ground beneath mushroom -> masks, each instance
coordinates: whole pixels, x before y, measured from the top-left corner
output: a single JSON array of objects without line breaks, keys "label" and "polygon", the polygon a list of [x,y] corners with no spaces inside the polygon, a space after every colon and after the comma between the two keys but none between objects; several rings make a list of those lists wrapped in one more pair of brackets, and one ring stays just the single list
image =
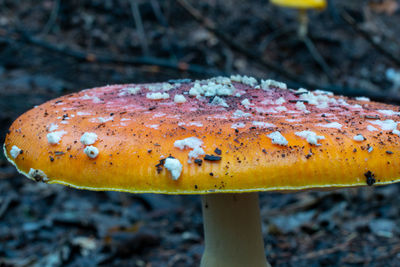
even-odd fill
[{"label": "ground beneath mushroom", "polygon": [[[22,37],[19,30],[24,30],[26,35],[40,38],[48,44],[64,45],[71,50],[77,49],[127,59],[142,55],[142,43],[138,37],[128,1],[62,1],[55,20],[49,19],[57,1],[7,1],[0,2],[0,141],[4,140],[5,133],[13,120],[24,111],[49,99],[85,88],[107,84],[162,81],[181,78],[195,79],[208,77],[207,69],[218,70],[227,74],[237,73],[288,81],[282,74],[257,64],[201,27],[174,1],[160,1],[161,14],[156,15],[151,4],[141,4],[140,8],[151,58],[164,58],[203,66],[194,73],[180,72],[173,68],[127,64],[99,63],[92,54],[87,54],[87,60],[65,55],[45,47],[35,45]],[[0,152],[0,266],[197,266],[203,249],[201,208],[199,198],[194,196],[131,195],[126,193],[81,191],[59,186],[31,182],[17,173]],[[394,56],[399,55],[400,17],[396,1],[334,1],[336,6],[322,13],[311,12],[310,36],[331,70],[323,70],[295,35],[296,21],[294,12],[271,7],[264,1],[239,1],[190,1],[194,7],[216,23],[218,29],[248,49],[313,83],[340,85],[339,92],[345,88],[360,88],[370,97],[378,92],[390,95],[399,93],[400,83],[394,83],[387,75],[390,68],[396,69],[396,61],[384,55],[366,41],[340,18],[341,10],[345,10],[373,37]],[[291,194],[261,193],[260,198],[267,258],[273,266],[398,266],[400,259],[400,193],[400,184],[385,187]],[[397,102],[393,97],[388,97],[386,102]]]},{"label": "ground beneath mushroom", "polygon": [[[31,182],[15,174],[12,167],[1,167],[0,193],[0,266],[198,266],[203,249],[201,208],[198,196],[133,195],[124,193],[80,191],[59,186]],[[273,266],[396,266],[400,260],[399,205],[400,197],[398,193],[400,186],[395,185],[378,188],[369,188],[318,193],[285,194],[267,193],[261,194],[261,208],[266,255]]]}]

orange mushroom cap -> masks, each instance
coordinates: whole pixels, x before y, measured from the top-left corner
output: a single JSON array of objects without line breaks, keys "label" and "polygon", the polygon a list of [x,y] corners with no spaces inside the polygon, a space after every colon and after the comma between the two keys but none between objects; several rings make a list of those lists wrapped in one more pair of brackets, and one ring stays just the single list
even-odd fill
[{"label": "orange mushroom cap", "polygon": [[400,180],[400,139],[396,124],[400,114],[398,107],[369,101],[365,98],[350,99],[323,91],[291,90],[285,84],[269,80],[258,83],[254,78],[243,76],[232,76],[231,78],[219,77],[196,82],[174,81],[168,83],[115,85],[86,90],[55,99],[36,107],[19,117],[12,125],[6,137],[4,148],[7,157],[22,173],[35,180],[66,185],[82,189],[175,194],[201,194],[217,192],[285,191],[319,188],[334,188],[393,183]]}]

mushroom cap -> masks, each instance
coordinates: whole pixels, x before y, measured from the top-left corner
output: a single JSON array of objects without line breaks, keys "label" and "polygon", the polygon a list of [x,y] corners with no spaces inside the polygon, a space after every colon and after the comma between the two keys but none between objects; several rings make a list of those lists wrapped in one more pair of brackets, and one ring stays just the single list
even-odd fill
[{"label": "mushroom cap", "polygon": [[300,1],[296,0],[271,0],[270,2],[278,6],[300,9],[325,9],[326,7],[326,0],[304,0]]},{"label": "mushroom cap", "polygon": [[166,83],[117,85],[95,88],[68,95],[49,101],[26,112],[13,123],[6,137],[4,148],[6,156],[23,174],[37,181],[62,184],[82,189],[175,194],[201,194],[217,192],[287,191],[321,188],[333,188],[389,184],[400,180],[400,139],[396,124],[400,114],[399,107],[370,101],[366,98],[351,99],[324,91],[314,91],[286,89],[285,84],[270,80],[258,82],[253,78],[245,76],[232,76],[192,82],[185,80]]}]

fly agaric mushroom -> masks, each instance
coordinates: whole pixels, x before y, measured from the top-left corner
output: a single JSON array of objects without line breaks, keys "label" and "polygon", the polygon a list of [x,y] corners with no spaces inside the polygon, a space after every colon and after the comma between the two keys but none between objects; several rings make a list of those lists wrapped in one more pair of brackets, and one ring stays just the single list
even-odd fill
[{"label": "fly agaric mushroom", "polygon": [[271,0],[271,3],[276,5],[279,6],[298,9],[299,13],[298,14],[299,25],[298,30],[298,35],[300,39],[304,38],[307,34],[308,28],[308,21],[307,10],[312,9],[325,9],[326,7],[326,0],[304,0],[300,1],[296,0]]},{"label": "fly agaric mushroom", "polygon": [[391,184],[399,181],[400,151],[400,132],[397,128],[400,113],[398,107],[369,101],[366,97],[353,99],[334,95],[330,92],[286,89],[286,84],[270,80],[259,82],[251,77],[237,75],[192,82],[185,80],[166,83],[118,85],[96,88],[61,97],[38,106],[24,114],[13,123],[6,138],[4,148],[7,158],[26,176],[37,181],[62,184],[81,189],[122,191],[134,193],[201,194],[204,218],[205,250],[201,266],[267,266],[261,229],[257,191],[297,191]]}]

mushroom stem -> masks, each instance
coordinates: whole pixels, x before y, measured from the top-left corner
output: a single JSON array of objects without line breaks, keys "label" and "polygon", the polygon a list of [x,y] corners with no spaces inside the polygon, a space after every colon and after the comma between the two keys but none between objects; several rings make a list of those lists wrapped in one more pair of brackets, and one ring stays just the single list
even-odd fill
[{"label": "mushroom stem", "polygon": [[202,196],[202,205],[204,225],[205,245],[205,250],[201,262],[201,267],[228,266],[244,266],[263,267],[270,266],[266,259],[262,234],[258,197],[258,193],[243,193],[241,194],[211,194]]},{"label": "mushroom stem", "polygon": [[308,19],[307,10],[303,9],[300,9],[298,15],[299,24],[298,31],[298,35],[300,39],[304,39],[307,36],[308,32]]}]

